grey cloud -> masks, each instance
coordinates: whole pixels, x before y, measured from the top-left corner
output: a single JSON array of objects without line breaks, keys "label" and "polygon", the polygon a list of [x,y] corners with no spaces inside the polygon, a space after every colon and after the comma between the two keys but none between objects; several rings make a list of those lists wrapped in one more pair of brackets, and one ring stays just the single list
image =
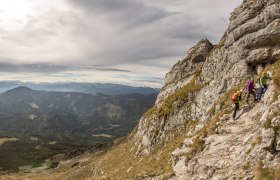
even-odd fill
[{"label": "grey cloud", "polygon": [[142,83],[151,83],[155,84],[160,85],[163,83],[164,79],[165,78],[150,77],[137,76],[133,77],[127,76],[121,76],[121,78],[128,79],[132,80],[133,82]]},{"label": "grey cloud", "polygon": [[134,80],[132,81],[139,82],[144,82],[157,83],[161,84],[163,81],[164,80]]},{"label": "grey cloud", "polygon": [[128,72],[128,73],[132,71],[120,69],[114,68],[94,68],[97,70],[101,71],[105,71],[118,72]]},{"label": "grey cloud", "polygon": [[77,67],[77,69],[84,70],[94,70],[101,71],[116,72],[126,72],[128,73],[132,71],[121,69],[115,68],[103,67],[87,66],[79,66],[81,67]]},{"label": "grey cloud", "polygon": [[[19,31],[14,31],[6,32],[4,27],[0,27],[1,36],[0,41],[2,45],[0,49],[2,57],[8,57],[12,59],[0,58],[0,72],[22,72],[55,73],[69,71],[84,71],[86,73],[92,71],[105,72],[120,72],[119,74],[133,74],[133,72],[126,70],[124,65],[140,67],[151,68],[149,73],[158,76],[158,73],[152,72],[155,68],[166,69],[166,72],[183,56],[187,49],[203,38],[208,38],[214,43],[218,41],[226,27],[230,11],[235,7],[238,2],[226,2],[223,0],[215,0],[210,2],[206,2],[202,0],[189,0],[187,1],[177,0],[65,0],[64,4],[67,10],[57,8],[46,11],[42,14],[30,14],[27,25]],[[140,79],[136,78],[135,82],[154,81],[162,81],[153,79]],[[125,69],[114,68],[115,67],[121,67]],[[119,73],[107,73],[110,74],[117,74]],[[34,64],[27,64],[31,62]]]},{"label": "grey cloud", "polygon": [[208,27],[198,22],[195,17],[191,17],[186,15],[185,16],[181,16],[179,21],[175,22],[177,23],[171,22],[171,24],[172,28],[167,29],[166,34],[168,36],[172,38],[179,39],[183,41],[197,41],[202,38],[212,36],[212,32],[209,32],[206,30],[207,28]]},{"label": "grey cloud", "polygon": [[177,13],[173,12],[170,12],[165,9],[158,7],[154,6],[150,6],[142,2],[134,0],[68,0],[72,3],[81,7],[86,10],[90,13],[95,15],[99,14],[103,16],[106,16],[109,21],[114,23],[115,22],[126,24],[131,28],[140,25],[145,25]]},{"label": "grey cloud", "polygon": [[40,73],[44,74],[55,73],[62,73],[66,71],[72,71],[91,70],[109,72],[125,72],[130,73],[131,71],[126,70],[122,69],[105,67],[84,66],[75,66],[71,65],[67,66],[68,65],[47,64],[14,64],[4,63],[0,63],[0,72],[19,72]]},{"label": "grey cloud", "polygon": [[0,72],[10,72],[8,73],[15,72],[19,72],[42,73],[55,73],[65,71],[69,69],[69,67],[61,65],[45,64],[14,64],[4,63],[0,63]]}]

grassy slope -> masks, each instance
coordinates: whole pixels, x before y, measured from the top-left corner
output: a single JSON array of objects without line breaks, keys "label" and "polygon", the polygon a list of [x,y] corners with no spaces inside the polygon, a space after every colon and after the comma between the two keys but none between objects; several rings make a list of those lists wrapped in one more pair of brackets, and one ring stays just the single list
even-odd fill
[{"label": "grassy slope", "polygon": [[[152,176],[159,175],[167,173],[172,173],[171,159],[170,158],[171,152],[175,150],[183,140],[185,138],[178,138],[178,139],[168,144],[164,147],[156,149],[153,153],[147,156],[135,156],[136,151],[134,148],[134,142],[131,140],[129,140],[125,143],[120,144],[111,149],[107,152],[103,154],[97,156],[93,156],[91,160],[87,162],[81,163],[81,169],[78,167],[69,170],[69,169],[65,171],[63,167],[54,172],[51,177],[49,175],[45,176],[39,175],[33,175],[30,179],[36,179],[39,177],[42,179],[59,179],[63,178],[68,179],[81,179],[85,178],[100,179],[106,177],[112,179],[128,179],[136,177],[140,177],[145,175]],[[96,169],[96,173],[92,173],[94,169]]]}]

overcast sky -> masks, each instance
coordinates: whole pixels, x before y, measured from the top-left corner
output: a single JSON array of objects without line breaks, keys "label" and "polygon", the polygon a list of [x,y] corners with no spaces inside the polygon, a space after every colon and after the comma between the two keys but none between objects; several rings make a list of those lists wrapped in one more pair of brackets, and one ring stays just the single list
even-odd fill
[{"label": "overcast sky", "polygon": [[230,13],[240,4],[241,0],[226,1],[222,0],[103,0],[12,0],[6,1],[0,0],[0,80],[20,80],[26,82],[59,82],[63,81],[90,82],[106,82],[119,83],[137,86],[144,86],[161,87],[165,75],[178,60],[185,54],[187,49],[194,45],[199,40],[206,37],[215,44],[222,36],[229,22]]}]

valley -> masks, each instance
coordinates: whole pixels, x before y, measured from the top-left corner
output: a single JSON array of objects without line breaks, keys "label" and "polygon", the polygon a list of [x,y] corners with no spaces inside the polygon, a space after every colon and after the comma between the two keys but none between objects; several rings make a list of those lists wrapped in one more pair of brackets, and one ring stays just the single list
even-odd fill
[{"label": "valley", "polygon": [[[0,94],[0,137],[2,137],[0,143],[0,166],[1,170],[12,170],[17,171],[19,167],[26,166],[39,167],[50,157],[59,154],[65,154],[65,159],[67,159],[66,154],[70,152],[69,158],[88,151],[93,151],[98,147],[105,145],[111,141],[128,133],[134,128],[142,114],[154,104],[156,98],[156,94],[150,94],[146,95],[140,94],[123,94],[114,96],[103,94],[93,94],[73,92],[37,91],[24,86],[20,86]],[[49,165],[54,168],[57,164],[54,160],[54,164]]]}]

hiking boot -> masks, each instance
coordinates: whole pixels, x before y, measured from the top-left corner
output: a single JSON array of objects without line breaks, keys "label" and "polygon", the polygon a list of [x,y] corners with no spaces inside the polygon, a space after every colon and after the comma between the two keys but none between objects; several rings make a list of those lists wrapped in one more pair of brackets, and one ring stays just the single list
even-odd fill
[{"label": "hiking boot", "polygon": [[230,120],[230,124],[235,124],[236,123],[233,119],[231,122]]}]

